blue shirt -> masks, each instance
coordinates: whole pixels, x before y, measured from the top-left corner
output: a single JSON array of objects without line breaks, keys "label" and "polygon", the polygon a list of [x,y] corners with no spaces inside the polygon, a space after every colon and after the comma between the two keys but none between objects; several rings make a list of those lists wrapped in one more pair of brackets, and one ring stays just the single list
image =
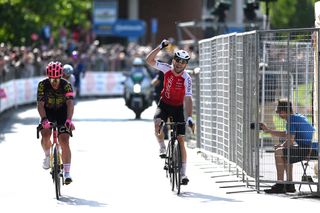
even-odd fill
[{"label": "blue shirt", "polygon": [[289,129],[290,134],[295,136],[295,142],[300,146],[311,146],[311,144],[313,136],[315,129],[309,122],[306,117],[298,113],[290,115],[290,119],[287,123],[287,127],[286,128],[288,133],[288,126],[290,126],[290,131]]}]

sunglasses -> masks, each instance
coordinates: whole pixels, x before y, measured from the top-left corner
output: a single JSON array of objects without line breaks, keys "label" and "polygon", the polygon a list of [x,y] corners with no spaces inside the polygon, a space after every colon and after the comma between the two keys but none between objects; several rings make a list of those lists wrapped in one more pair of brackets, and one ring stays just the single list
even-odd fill
[{"label": "sunglasses", "polygon": [[180,57],[175,57],[174,60],[179,63],[183,64],[187,64],[188,62],[188,60],[179,58]]},{"label": "sunglasses", "polygon": [[50,78],[49,77],[50,83],[59,83],[60,82],[60,78]]}]

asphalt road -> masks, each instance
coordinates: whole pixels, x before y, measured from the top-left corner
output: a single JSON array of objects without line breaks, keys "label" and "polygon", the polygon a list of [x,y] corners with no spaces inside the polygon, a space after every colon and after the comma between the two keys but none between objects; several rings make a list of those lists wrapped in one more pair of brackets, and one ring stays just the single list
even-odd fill
[{"label": "asphalt road", "polygon": [[292,195],[268,195],[251,191],[236,180],[234,176],[227,176],[222,166],[204,159],[195,149],[188,148],[188,164],[187,173],[190,180],[189,185],[182,187],[180,197],[170,190],[169,181],[166,177],[163,168],[163,160],[158,157],[158,148],[153,133],[152,117],[156,106],[151,107],[144,112],[141,120],[134,120],[134,113],[125,107],[124,102],[120,97],[112,99],[96,99],[79,101],[75,108],[74,122],[76,127],[71,143],[72,155],[72,165],[71,172],[73,179],[73,183],[62,187],[62,198],[58,202],[55,198],[54,187],[48,171],[41,168],[43,155],[40,145],[40,141],[36,139],[36,126],[39,119],[35,106],[21,107],[0,116],[0,212],[66,212],[202,212],[216,212],[220,211],[235,212],[266,212],[284,210],[294,212],[320,209],[320,200],[316,199],[297,198]]}]

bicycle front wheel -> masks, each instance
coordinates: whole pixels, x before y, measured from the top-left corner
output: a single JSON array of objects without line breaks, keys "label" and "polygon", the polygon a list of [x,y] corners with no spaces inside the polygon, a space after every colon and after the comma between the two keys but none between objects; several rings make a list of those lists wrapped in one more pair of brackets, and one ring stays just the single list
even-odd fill
[{"label": "bicycle front wheel", "polygon": [[168,165],[166,165],[168,169],[167,170],[167,176],[169,176],[171,186],[171,190],[174,191],[175,184],[174,173],[173,155],[173,144],[172,140],[170,140],[167,147],[167,153],[166,164]]},{"label": "bicycle front wheel", "polygon": [[182,163],[181,152],[180,143],[178,142],[176,142],[174,147],[173,154],[174,173],[174,178],[177,191],[177,194],[180,194],[181,182],[181,171]]},{"label": "bicycle front wheel", "polygon": [[54,156],[53,169],[53,173],[55,188],[56,199],[59,200],[59,199],[61,195],[61,189],[60,172],[61,172],[60,169],[58,154],[58,151],[56,147],[54,149],[54,153],[53,158]]}]

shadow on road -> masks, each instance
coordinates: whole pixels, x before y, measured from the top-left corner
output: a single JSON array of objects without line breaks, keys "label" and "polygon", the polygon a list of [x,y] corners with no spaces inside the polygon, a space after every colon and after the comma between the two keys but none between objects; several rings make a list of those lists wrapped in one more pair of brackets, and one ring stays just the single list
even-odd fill
[{"label": "shadow on road", "polygon": [[99,207],[103,207],[107,206],[107,204],[96,201],[83,199],[82,198],[78,198],[69,196],[62,196],[59,201],[60,201],[64,204],[72,205],[77,206],[82,206]]},{"label": "shadow on road", "polygon": [[121,118],[74,118],[73,121],[88,122],[122,122],[120,123],[125,122],[139,121],[144,122],[150,122],[154,120],[150,119],[137,119]]},{"label": "shadow on road", "polygon": [[239,200],[232,199],[221,197],[209,195],[200,193],[192,192],[182,192],[180,195],[180,197],[187,198],[193,198],[201,200],[200,202],[206,203],[207,202],[217,201],[234,202],[243,202]]},{"label": "shadow on road", "polygon": [[[19,131],[17,129],[13,127],[15,125],[13,124],[33,125],[34,125],[36,129],[36,125],[37,127],[39,121],[39,117],[38,116],[34,116],[26,118],[19,118],[18,115],[20,113],[30,109],[35,108],[29,105],[25,105],[27,106],[22,106],[12,109],[10,109],[0,114],[0,124],[1,122],[0,129],[0,133],[3,135],[9,133],[15,133]],[[1,143],[1,138],[0,141]]]}]

